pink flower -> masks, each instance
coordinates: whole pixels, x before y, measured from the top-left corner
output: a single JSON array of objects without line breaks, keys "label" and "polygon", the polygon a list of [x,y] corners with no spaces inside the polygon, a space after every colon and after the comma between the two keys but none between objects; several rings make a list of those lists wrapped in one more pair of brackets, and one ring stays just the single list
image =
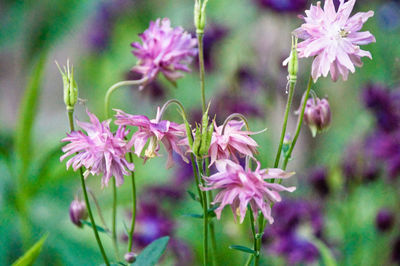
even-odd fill
[{"label": "pink flower", "polygon": [[167,79],[174,83],[176,79],[180,78],[184,75],[178,71],[190,72],[188,65],[197,53],[197,49],[195,47],[197,42],[195,38],[192,38],[190,34],[184,31],[182,27],[171,28],[170,21],[168,18],[158,19],[154,22],[150,22],[150,26],[144,33],[139,35],[143,43],[135,42],[131,44],[134,49],[133,53],[139,60],[136,66],[132,70],[139,73],[148,78],[146,84],[154,80],[159,72],[162,72]]},{"label": "pink flower", "polygon": [[217,160],[222,159],[227,159],[231,158],[238,163],[238,159],[236,155],[238,153],[241,157],[248,156],[253,157],[253,154],[256,154],[258,145],[249,135],[257,134],[258,133],[247,131],[243,131],[241,130],[245,124],[241,121],[230,120],[227,124],[225,128],[224,134],[222,134],[223,126],[218,127],[215,123],[215,131],[213,134],[209,150],[209,154],[211,158],[210,166]]},{"label": "pink flower", "polygon": [[373,11],[358,13],[351,17],[350,15],[356,0],[350,0],[346,2],[341,0],[337,11],[336,12],[333,0],[325,0],[324,10],[318,1],[316,6],[311,5],[311,9],[306,11],[306,17],[301,17],[306,21],[303,25],[295,31],[295,34],[305,41],[298,43],[298,50],[300,58],[315,56],[312,66],[312,76],[315,82],[321,75],[326,77],[330,71],[332,80],[336,81],[341,74],[343,80],[347,80],[349,71],[355,73],[355,66],[362,67],[361,57],[368,57],[372,59],[370,52],[361,50],[359,45],[365,45],[376,41],[374,36],[369,31],[359,32],[366,21],[375,14]]},{"label": "pink flower", "polygon": [[111,177],[114,176],[117,186],[123,185],[124,179],[124,175],[128,175],[127,169],[133,171],[135,165],[126,161],[125,156],[131,149],[131,145],[123,139],[129,132],[123,127],[119,127],[114,136],[111,132],[109,126],[111,120],[107,120],[101,123],[95,115],[87,111],[90,118],[91,123],[77,121],[78,125],[87,132],[87,135],[80,131],[75,131],[68,133],[66,138],[62,139],[62,142],[71,142],[61,149],[65,153],[60,159],[61,161],[73,154],[75,155],[67,161],[67,169],[72,165],[74,171],[83,166],[87,169],[84,173],[85,179],[89,174],[96,175],[103,174],[102,183],[102,187],[107,186]]},{"label": "pink flower", "polygon": [[140,157],[143,149],[149,139],[150,139],[147,149],[145,151],[145,159],[159,156],[158,152],[160,148],[160,142],[163,143],[168,154],[167,169],[173,165],[173,155],[172,151],[174,151],[180,155],[185,162],[189,162],[185,156],[184,153],[178,145],[178,143],[182,137],[186,136],[185,125],[183,124],[178,124],[165,120],[160,121],[160,108],[158,108],[156,118],[151,120],[145,116],[141,115],[135,115],[127,114],[120,110],[115,109],[116,113],[117,111],[115,124],[123,126],[127,125],[138,127],[138,131],[134,133],[130,142],[133,143],[136,155]]},{"label": "pink flower", "polygon": [[271,223],[275,221],[271,215],[271,204],[282,201],[278,192],[283,191],[293,192],[296,187],[291,187],[287,188],[279,184],[266,182],[265,179],[286,179],[295,173],[287,173],[280,169],[260,169],[260,164],[258,161],[256,171],[244,170],[242,166],[229,160],[218,160],[216,163],[217,173],[208,177],[204,177],[207,186],[202,190],[207,190],[222,189],[216,196],[212,204],[221,203],[215,212],[219,220],[223,209],[227,205],[231,205],[232,210],[236,221],[236,216],[240,215],[240,223],[242,223],[245,217],[248,204],[249,203],[255,217],[257,217],[259,209],[263,213],[264,217]]}]

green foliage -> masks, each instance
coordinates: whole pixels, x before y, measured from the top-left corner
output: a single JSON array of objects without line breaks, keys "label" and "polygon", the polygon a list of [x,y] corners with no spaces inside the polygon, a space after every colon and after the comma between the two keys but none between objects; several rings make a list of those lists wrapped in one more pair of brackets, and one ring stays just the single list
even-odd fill
[{"label": "green foliage", "polygon": [[256,254],[256,251],[250,248],[244,246],[238,245],[233,245],[229,246],[229,248],[235,250],[240,251],[246,253],[252,254]]},{"label": "green foliage", "polygon": [[28,266],[33,265],[33,264],[40,253],[42,249],[43,245],[46,240],[48,236],[48,234],[46,234],[38,241],[22,256],[16,261],[11,265],[14,266]]},{"label": "green foliage", "polygon": [[161,256],[164,252],[167,246],[169,240],[169,236],[165,236],[158,239],[154,241],[150,244],[137,256],[136,261],[131,265],[140,266],[153,266],[157,263]]}]

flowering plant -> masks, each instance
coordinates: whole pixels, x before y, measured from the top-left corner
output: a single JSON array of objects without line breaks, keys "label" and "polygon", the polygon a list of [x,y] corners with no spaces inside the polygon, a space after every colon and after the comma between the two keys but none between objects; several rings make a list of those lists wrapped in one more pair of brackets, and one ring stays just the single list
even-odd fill
[{"label": "flowering plant", "polygon": [[[210,103],[206,106],[203,38],[204,34],[207,0],[195,0],[194,15],[196,39],[180,27],[172,28],[170,19],[157,19],[140,35],[141,41],[132,44],[134,55],[139,59],[132,70],[141,74],[141,79],[118,82],[109,88],[105,97],[105,112],[107,120],[100,122],[96,116],[88,111],[91,123],[76,122],[86,133],[75,130],[73,118],[75,101],[68,101],[67,107],[71,133],[61,140],[68,143],[63,148],[62,160],[68,157],[67,166],[80,171],[82,188],[85,202],[71,206],[71,217],[74,223],[80,226],[87,213],[100,251],[106,265],[111,263],[98,233],[98,229],[91,210],[85,180],[90,175],[102,175],[101,183],[104,188],[112,179],[113,199],[113,227],[111,233],[117,260],[119,256],[118,241],[116,227],[117,187],[122,185],[126,176],[131,176],[132,194],[131,224],[126,233],[128,243],[125,256],[126,263],[132,263],[135,259],[144,260],[144,251],[136,257],[137,250],[133,243],[134,236],[145,233],[135,226],[137,218],[141,221],[146,219],[136,215],[136,180],[133,155],[148,160],[160,156],[161,142],[168,154],[167,167],[173,167],[174,153],[178,154],[183,164],[190,164],[198,195],[192,192],[191,197],[198,203],[203,212],[199,217],[203,220],[203,265],[219,264],[215,254],[217,247],[214,228],[219,225],[212,218],[222,219],[224,208],[230,204],[235,220],[238,215],[241,224],[248,215],[254,244],[253,248],[235,245],[230,248],[250,253],[245,265],[260,265],[262,242],[267,220],[270,224],[281,222],[273,216],[274,205],[287,195],[279,192],[293,192],[296,187],[280,184],[295,174],[286,170],[299,136],[303,120],[309,125],[315,135],[328,127],[331,120],[330,106],[326,99],[320,100],[312,90],[313,83],[330,72],[332,78],[335,82],[340,74],[346,81],[349,71],[354,72],[356,66],[362,66],[361,57],[372,57],[368,51],[361,50],[359,46],[376,41],[370,32],[359,32],[366,20],[373,15],[372,11],[350,16],[356,0],[340,1],[337,11],[332,0],[326,0],[322,10],[320,2],[306,11],[305,23],[293,33],[290,55],[285,63],[288,67],[288,94],[282,128],[274,163],[268,168],[258,160],[257,149],[261,146],[251,137],[257,133],[251,130],[245,114],[235,113],[229,115],[222,124],[218,125],[215,118],[211,120],[209,116]],[[115,90],[124,85],[138,85],[140,90],[155,80],[160,73],[173,83],[183,76],[182,72],[190,72],[189,64],[197,54],[199,63],[202,116],[200,123],[191,124],[183,104],[177,99],[168,100],[158,111],[154,120],[142,115],[133,115],[117,109],[114,117],[109,116],[110,98]],[[292,139],[287,140],[287,126],[293,100],[299,66],[299,58],[314,57],[310,73],[310,78],[298,110],[298,121]],[[177,106],[182,119],[178,122],[163,120],[164,113],[173,104]],[[64,80],[65,92],[76,94],[76,84],[71,74]],[[165,248],[168,238],[156,240],[150,244],[152,250]],[[113,133],[110,128],[113,120],[118,129]],[[313,99],[308,98],[312,92]]]}]

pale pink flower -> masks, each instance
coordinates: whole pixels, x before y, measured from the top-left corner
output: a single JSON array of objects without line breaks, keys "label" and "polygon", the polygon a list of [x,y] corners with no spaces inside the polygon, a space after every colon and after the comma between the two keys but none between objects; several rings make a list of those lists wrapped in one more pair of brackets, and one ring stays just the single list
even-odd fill
[{"label": "pale pink flower", "polygon": [[83,166],[87,169],[84,173],[85,179],[89,174],[96,175],[103,175],[102,180],[102,187],[106,186],[113,175],[117,186],[123,185],[124,180],[124,176],[129,174],[128,170],[134,171],[134,164],[127,162],[125,155],[131,150],[131,145],[124,140],[125,136],[129,133],[124,127],[119,127],[114,135],[110,130],[109,125],[111,120],[107,120],[100,123],[97,117],[88,111],[87,112],[90,118],[90,123],[77,121],[77,125],[86,131],[87,135],[80,131],[74,131],[67,133],[67,137],[61,140],[69,143],[61,149],[65,154],[60,159],[61,161],[70,156],[75,155],[67,161],[67,169],[72,165],[74,171]]},{"label": "pale pink flower", "polygon": [[341,0],[337,11],[336,12],[333,0],[325,0],[324,9],[322,9],[318,1],[316,6],[311,5],[311,9],[306,11],[306,17],[302,16],[305,21],[305,23],[293,33],[305,41],[298,43],[298,52],[300,58],[315,56],[312,66],[312,76],[315,82],[321,75],[326,77],[330,71],[332,80],[336,81],[341,74],[343,80],[347,80],[349,71],[355,73],[355,66],[362,67],[361,57],[368,57],[372,59],[370,52],[360,49],[360,45],[365,45],[376,41],[375,38],[369,31],[359,32],[366,21],[375,14],[373,11],[363,12],[358,13],[351,17],[349,17],[356,1],[352,0],[345,2]]},{"label": "pale pink flower", "polygon": [[[168,18],[158,19],[154,22],[150,22],[150,26],[144,33],[139,35],[143,43],[137,42],[132,43],[132,47],[134,48],[133,54],[139,59],[137,65],[132,70],[142,74],[143,78],[147,78],[146,84],[155,79],[159,72],[163,73],[166,78],[172,82],[173,82],[184,75],[179,71],[190,72],[188,65],[197,53],[196,44],[197,43],[196,38],[194,38],[181,27],[173,28],[172,29],[170,21]],[[144,89],[142,85],[140,89]]]},{"label": "pale pink flower", "polygon": [[167,169],[173,165],[173,151],[179,154],[185,162],[189,162],[178,143],[186,135],[185,124],[179,124],[166,120],[161,120],[160,113],[160,108],[158,108],[156,118],[151,120],[147,117],[143,115],[133,115],[125,113],[123,111],[115,109],[116,113],[117,111],[115,124],[123,126],[128,125],[138,127],[138,131],[134,133],[130,141],[133,145],[135,150],[135,154],[140,157],[147,142],[150,139],[149,143],[144,156],[145,159],[159,156],[158,152],[160,148],[160,142],[163,143],[168,154]]},{"label": "pale pink flower", "polygon": [[271,223],[275,222],[271,214],[271,204],[282,201],[279,192],[284,191],[294,192],[295,187],[285,187],[279,184],[266,182],[266,179],[283,179],[288,178],[294,174],[286,172],[280,169],[260,169],[260,163],[257,161],[257,168],[253,171],[248,169],[244,170],[242,166],[226,159],[216,161],[217,173],[208,177],[203,177],[206,182],[206,187],[202,187],[202,190],[207,190],[222,189],[216,196],[212,204],[221,203],[215,212],[219,220],[223,209],[227,205],[231,205],[232,210],[236,221],[236,216],[240,215],[240,223],[243,223],[249,203],[254,215],[256,218],[259,210],[263,213],[264,217]]},{"label": "pale pink flower", "polygon": [[222,159],[231,159],[238,163],[237,155],[242,157],[247,156],[253,157],[253,155],[257,153],[258,144],[249,136],[254,134],[261,133],[257,132],[243,131],[242,129],[246,124],[242,121],[231,120],[227,124],[225,128],[224,134],[222,134],[223,126],[217,126],[215,123],[215,131],[214,131],[209,149],[209,154],[211,159],[210,166],[217,160]]}]

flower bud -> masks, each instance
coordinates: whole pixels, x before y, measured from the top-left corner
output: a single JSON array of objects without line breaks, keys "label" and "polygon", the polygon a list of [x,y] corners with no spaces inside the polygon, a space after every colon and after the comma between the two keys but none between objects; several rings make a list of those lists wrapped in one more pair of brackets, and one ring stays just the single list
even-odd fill
[{"label": "flower bud", "polygon": [[64,89],[64,102],[67,108],[67,110],[73,110],[78,98],[78,90],[77,85],[74,79],[73,72],[73,67],[72,65],[70,69],[69,61],[67,61],[67,67],[64,66],[64,71],[61,69],[57,62],[56,63],[62,76]]},{"label": "flower bud", "polygon": [[87,219],[88,215],[85,202],[76,199],[71,202],[71,203],[69,211],[71,221],[77,226],[79,227],[83,227],[82,226],[81,220],[83,220]]},{"label": "flower bud", "polygon": [[291,52],[289,56],[283,63],[284,66],[288,65],[288,78],[289,82],[294,83],[296,83],[297,79],[298,65],[298,58],[297,45],[298,41],[297,37],[292,36],[292,39]]},{"label": "flower bud", "polygon": [[204,2],[201,1],[203,0],[195,0],[194,15],[194,23],[196,28],[196,32],[202,34],[204,33],[205,23],[206,17],[206,13],[205,11],[208,0],[204,0]]},{"label": "flower bud", "polygon": [[308,125],[312,133],[312,136],[315,137],[317,133],[321,133],[321,132],[329,127],[331,120],[331,114],[329,102],[325,99],[320,100],[319,98],[315,97],[316,98],[311,98],[307,100],[304,116],[305,123]]},{"label": "flower bud", "polygon": [[124,257],[125,261],[129,263],[132,263],[136,261],[136,254],[133,252],[129,252],[125,254]]}]

